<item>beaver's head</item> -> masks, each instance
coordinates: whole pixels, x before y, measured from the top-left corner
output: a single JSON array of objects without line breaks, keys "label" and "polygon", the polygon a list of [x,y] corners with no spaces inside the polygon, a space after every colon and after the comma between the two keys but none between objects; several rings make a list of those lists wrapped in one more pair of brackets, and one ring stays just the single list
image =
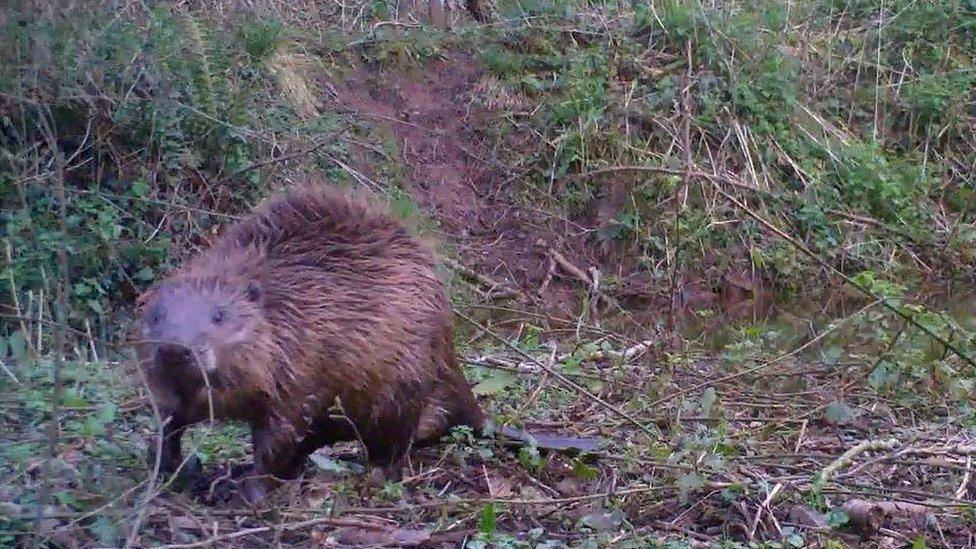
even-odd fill
[{"label": "beaver's head", "polygon": [[143,301],[139,350],[141,362],[162,375],[183,377],[186,381],[199,380],[202,374],[206,374],[211,382],[219,382],[226,369],[241,367],[249,349],[258,342],[267,330],[262,305],[262,288],[257,281],[227,281],[190,278],[166,282],[146,295]]}]

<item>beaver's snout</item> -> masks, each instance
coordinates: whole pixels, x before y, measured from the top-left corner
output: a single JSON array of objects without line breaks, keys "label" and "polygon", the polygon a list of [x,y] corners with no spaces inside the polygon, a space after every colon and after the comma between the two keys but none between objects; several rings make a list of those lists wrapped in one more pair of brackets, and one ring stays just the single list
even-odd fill
[{"label": "beaver's snout", "polygon": [[164,367],[168,365],[177,366],[192,364],[194,359],[192,351],[186,346],[175,344],[160,344],[156,346],[154,357],[155,365]]}]

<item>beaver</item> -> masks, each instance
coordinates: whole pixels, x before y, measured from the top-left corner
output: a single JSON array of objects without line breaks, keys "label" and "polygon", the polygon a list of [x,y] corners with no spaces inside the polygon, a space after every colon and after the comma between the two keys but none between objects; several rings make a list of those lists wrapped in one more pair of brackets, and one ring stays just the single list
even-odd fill
[{"label": "beaver", "polygon": [[[435,442],[456,426],[467,425],[480,435],[491,426],[457,363],[453,342],[453,315],[445,286],[437,274],[434,248],[400,223],[365,192],[344,190],[332,184],[306,182],[269,198],[246,217],[230,224],[209,248],[191,258],[170,275],[146,291],[140,301],[138,356],[164,425],[161,453],[150,443],[148,459],[166,473],[173,473],[182,461],[180,440],[187,427],[208,418],[244,421],[251,427],[253,462],[242,484],[245,500],[259,503],[278,480],[293,479],[299,474],[308,455],[320,447],[340,441],[361,440],[368,463],[386,479],[398,479],[403,461],[410,448]],[[560,449],[593,446],[582,439],[542,438],[539,446]],[[529,439],[525,432],[507,427],[500,432],[516,441]]]}]

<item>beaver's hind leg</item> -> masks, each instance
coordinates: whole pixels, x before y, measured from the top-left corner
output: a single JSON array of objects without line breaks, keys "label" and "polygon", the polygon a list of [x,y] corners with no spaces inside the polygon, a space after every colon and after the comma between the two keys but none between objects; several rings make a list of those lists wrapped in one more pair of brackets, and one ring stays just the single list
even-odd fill
[{"label": "beaver's hind leg", "polygon": [[481,432],[485,423],[485,416],[457,362],[452,339],[452,332],[449,326],[445,326],[441,331],[432,348],[432,359],[437,378],[434,388],[426,402],[420,416],[415,446],[423,446],[436,442],[455,426],[464,425],[472,427],[476,432]]}]

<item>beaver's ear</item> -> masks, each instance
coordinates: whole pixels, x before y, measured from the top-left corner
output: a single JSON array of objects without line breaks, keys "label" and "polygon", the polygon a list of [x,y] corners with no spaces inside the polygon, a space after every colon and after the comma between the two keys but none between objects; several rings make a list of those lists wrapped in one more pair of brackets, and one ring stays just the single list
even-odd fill
[{"label": "beaver's ear", "polygon": [[259,303],[263,296],[263,291],[261,286],[259,282],[255,280],[249,280],[246,286],[245,293],[246,297],[250,302],[255,303]]}]

